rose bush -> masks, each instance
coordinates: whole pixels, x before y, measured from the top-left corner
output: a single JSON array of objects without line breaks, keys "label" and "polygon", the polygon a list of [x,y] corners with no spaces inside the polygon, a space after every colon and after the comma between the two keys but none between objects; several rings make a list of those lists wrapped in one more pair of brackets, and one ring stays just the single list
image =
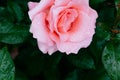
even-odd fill
[{"label": "rose bush", "polygon": [[[64,1],[60,0],[56,1],[48,0],[21,0],[23,1],[17,0],[0,0],[0,80],[120,80],[120,23],[120,0],[89,0],[89,5],[86,0],[79,0],[75,2],[72,0],[68,1],[64,0]],[[79,43],[73,45],[73,48],[68,50],[70,51],[74,48],[78,47],[79,52],[76,54],[61,54],[61,52],[67,52],[66,47],[62,50],[59,48],[60,44],[66,42],[73,43]],[[87,39],[86,32],[91,32],[88,36],[91,38],[91,43],[88,48],[83,49],[79,50],[80,48],[84,48],[86,46],[82,46]],[[50,49],[57,51],[53,55],[44,54],[39,50],[37,42],[38,41],[40,49],[42,50],[46,47],[45,53],[50,53]],[[90,8],[91,7],[97,11],[99,17],[97,18],[96,29],[95,27],[95,22],[91,22],[93,20],[95,21],[95,11]],[[84,25],[88,25],[93,24],[94,26],[81,26]],[[30,19],[27,12],[30,10],[29,15],[30,13]],[[95,33],[96,34],[92,33],[95,28]],[[71,46],[66,43],[65,46]],[[33,34],[33,35],[28,31],[30,30]],[[39,15],[43,17],[38,18]],[[67,32],[68,37],[65,36]],[[93,34],[94,34],[93,40],[92,38]],[[28,1],[29,3],[29,9],[28,6]],[[29,29],[31,25],[31,30]],[[81,47],[79,47],[81,42]],[[94,18],[92,18],[92,14],[93,16]],[[89,17],[88,19],[85,17]],[[33,25],[37,25],[39,26],[35,26]],[[49,46],[55,47],[53,48]],[[51,26],[56,25],[58,26]],[[32,21],[32,26],[31,24]],[[33,37],[34,34],[34,39]],[[51,53],[52,54],[52,50]]]},{"label": "rose bush", "polygon": [[43,53],[47,53],[51,55],[54,52],[58,50],[61,52],[65,52],[68,54],[73,53],[77,54],[79,50],[79,49],[88,47],[92,40],[92,38],[95,32],[95,25],[96,19],[98,16],[96,11],[92,9],[89,5],[89,0],[41,0],[39,3],[35,2],[30,2],[28,3],[29,7],[29,11],[28,13],[30,18],[32,22],[30,30],[31,33],[33,33],[33,37],[37,39],[39,48]]}]

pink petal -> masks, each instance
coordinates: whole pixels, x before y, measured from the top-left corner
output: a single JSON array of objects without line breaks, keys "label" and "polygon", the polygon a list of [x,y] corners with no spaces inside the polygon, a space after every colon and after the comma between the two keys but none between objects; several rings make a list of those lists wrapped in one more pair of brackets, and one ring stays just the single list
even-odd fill
[{"label": "pink petal", "polygon": [[89,9],[89,0],[71,0],[71,2],[67,5],[72,7],[78,9],[78,11],[82,11],[86,13],[88,13]]},{"label": "pink petal", "polygon": [[85,48],[89,46],[92,40],[92,37],[88,38],[86,38],[86,39],[80,42],[63,42],[57,43],[57,47],[59,51],[64,52],[68,53],[66,54],[71,54],[72,53],[77,54],[78,52],[81,48]]},{"label": "pink petal", "polygon": [[62,41],[58,43],[57,42],[57,47],[60,52],[66,52],[67,54],[74,53],[76,54],[77,53],[79,49],[78,50],[79,43],[66,42],[62,42]]},{"label": "pink petal", "polygon": [[64,33],[62,34],[61,32],[60,36],[60,40],[63,41],[68,41],[70,35],[68,33]]},{"label": "pink petal", "polygon": [[95,26],[96,20],[98,16],[96,11],[90,8],[89,13],[90,20],[91,22],[91,27],[92,25],[95,29]]},{"label": "pink petal", "polygon": [[59,42],[59,37],[56,33],[55,31],[53,32],[48,33],[50,34],[50,38],[55,42]]},{"label": "pink petal", "polygon": [[[62,12],[63,13],[57,16],[59,16],[58,20],[59,20],[57,23],[58,30],[60,33],[64,32],[62,33],[66,32],[70,29],[72,21],[73,22],[74,22],[78,15],[76,10],[74,9],[66,9],[66,10]],[[59,31],[59,29],[60,29],[60,30]]]},{"label": "pink petal", "polygon": [[36,7],[38,4],[37,2],[28,2],[28,6],[30,10]]},{"label": "pink petal", "polygon": [[57,51],[56,45],[49,46],[48,44],[44,43],[42,43],[38,41],[38,46],[41,51],[45,54],[48,53],[50,55],[51,55],[56,51]]},{"label": "pink petal", "polygon": [[[63,34],[58,31],[58,27],[57,23],[58,23],[60,16],[58,15],[68,7],[60,7],[56,8],[53,6],[50,11],[51,11],[48,17],[49,18],[47,18],[50,23],[50,26],[49,26],[51,33],[51,38],[52,36],[51,40],[52,38],[55,42],[59,42],[58,41],[59,38],[64,41],[68,39],[67,35],[68,37],[68,34],[63,33]],[[54,35],[54,30],[56,32]],[[56,38],[57,38],[57,39],[56,40]]]},{"label": "pink petal", "polygon": [[72,2],[76,2],[80,4],[87,5],[89,5],[89,0],[71,0]]},{"label": "pink petal", "polygon": [[51,25],[49,27],[51,32],[53,32],[55,29],[58,33],[57,28],[57,24],[58,18],[59,16],[57,15],[61,14],[59,13],[67,8],[65,7],[58,7],[52,6],[49,13],[48,18],[47,17],[48,22],[51,22],[49,24]]},{"label": "pink petal", "polygon": [[69,31],[70,35],[71,35],[69,40],[73,42],[77,42],[82,41],[88,37],[92,36],[94,33],[94,31],[90,31],[91,29],[94,30],[94,26],[90,26],[90,18],[86,13],[82,12],[80,12],[78,19],[73,23],[72,27],[70,33]]},{"label": "pink petal", "polygon": [[40,14],[36,15],[32,22],[30,30],[31,33],[33,33],[33,36],[35,39],[36,37],[39,42],[47,43],[51,45],[53,45],[53,43],[49,36],[49,31],[45,22],[46,14],[44,13],[38,13]]},{"label": "pink petal", "polygon": [[45,11],[48,9],[49,9],[50,5],[51,7],[54,2],[54,0],[41,0],[36,7],[29,11],[28,13],[31,20],[35,17],[34,16],[40,12]]},{"label": "pink petal", "polygon": [[68,4],[71,0],[55,0],[55,6],[64,6]]}]

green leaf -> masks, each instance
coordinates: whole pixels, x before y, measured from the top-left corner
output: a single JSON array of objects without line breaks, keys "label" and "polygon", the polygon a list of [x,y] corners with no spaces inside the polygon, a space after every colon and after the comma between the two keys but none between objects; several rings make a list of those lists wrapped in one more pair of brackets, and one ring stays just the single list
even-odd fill
[{"label": "green leaf", "polygon": [[4,7],[0,7],[0,20],[3,20],[3,16],[5,15],[2,14],[5,14],[5,8]]},{"label": "green leaf", "polygon": [[109,41],[111,37],[110,28],[109,26],[103,23],[98,22],[100,23],[97,24],[95,37],[100,38],[103,40]]},{"label": "green leaf", "polygon": [[15,68],[12,60],[8,51],[7,52],[7,48],[2,48],[4,49],[0,50],[0,80],[14,80],[14,76]]},{"label": "green leaf", "polygon": [[109,28],[111,28],[109,26],[103,23],[99,22],[98,24],[97,22],[96,32],[93,38],[93,40],[90,46],[90,50],[91,50],[93,57],[94,55],[95,60],[95,64],[98,64],[98,68],[99,66],[99,61],[100,63],[102,53],[106,44],[111,38],[111,33]]},{"label": "green leaf", "polygon": [[114,42],[119,42],[120,40],[120,33],[119,33],[115,35],[113,39],[116,41]]},{"label": "green leaf", "polygon": [[17,25],[11,23],[7,21],[3,21],[1,22],[0,23],[0,42],[1,42],[9,44],[16,44],[24,42],[27,38],[29,34],[28,29],[29,27],[25,25],[21,25],[17,24]]},{"label": "green leaf", "polygon": [[115,2],[117,10],[119,9],[120,1],[120,0],[115,0]]},{"label": "green leaf", "polygon": [[4,20],[9,20],[7,21],[13,22],[14,21],[14,17],[12,16],[10,16],[10,14],[6,8],[4,7],[0,7],[0,22]]},{"label": "green leaf", "polygon": [[67,57],[68,61],[74,65],[75,66],[82,69],[95,69],[95,66],[93,58],[89,55],[85,53],[81,54],[83,53],[80,53],[76,55],[72,54]]},{"label": "green leaf", "polygon": [[22,15],[24,15],[21,8],[18,4],[19,3],[13,2],[8,2],[8,10],[11,14],[13,16],[18,20],[16,21],[21,21],[22,20],[24,16]]},{"label": "green leaf", "polygon": [[115,25],[116,29],[118,25],[119,27],[120,23],[120,0],[115,0],[116,7],[117,13],[115,23],[114,27]]},{"label": "green leaf", "polygon": [[120,53],[119,55],[120,51],[120,46],[117,42],[117,44],[113,43],[108,43],[110,44],[106,45],[105,49],[104,49],[102,57],[102,61],[106,70],[113,80],[119,80],[120,78]]}]

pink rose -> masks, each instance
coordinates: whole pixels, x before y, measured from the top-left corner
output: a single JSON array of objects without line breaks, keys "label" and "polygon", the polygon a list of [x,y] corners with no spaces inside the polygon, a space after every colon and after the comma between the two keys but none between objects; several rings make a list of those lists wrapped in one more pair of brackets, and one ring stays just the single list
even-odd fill
[{"label": "pink rose", "polygon": [[97,16],[98,16],[95,10],[92,9],[89,5],[89,0],[41,0],[39,3],[35,2],[30,2],[28,3],[29,7],[29,16],[32,22],[30,30],[31,33],[33,33],[33,37],[37,39],[39,48],[43,53],[47,53],[51,55],[54,52],[58,50],[61,52],[65,52],[68,54],[73,53],[77,54],[79,50],[79,49],[88,47],[90,44],[92,40],[92,38],[95,32],[95,24]]}]

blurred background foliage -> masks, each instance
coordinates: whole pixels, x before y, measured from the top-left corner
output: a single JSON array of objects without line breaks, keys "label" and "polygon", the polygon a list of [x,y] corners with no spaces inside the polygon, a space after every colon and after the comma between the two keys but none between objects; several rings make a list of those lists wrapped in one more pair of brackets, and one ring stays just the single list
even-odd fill
[{"label": "blurred background foliage", "polygon": [[[0,80],[120,80],[120,0],[90,0],[90,5],[93,9],[97,10],[99,16],[97,20],[96,27],[96,32],[93,38],[93,40],[91,44],[88,48],[84,49],[81,49],[77,55],[73,54],[67,55],[59,52],[59,51],[50,56],[48,54],[44,54],[38,49],[37,45],[36,40],[32,38],[32,34],[30,32],[29,34],[30,23],[31,23],[28,16],[28,9],[27,4],[30,0],[0,0]],[[32,0],[30,1],[35,1],[39,2],[39,0]]]}]

